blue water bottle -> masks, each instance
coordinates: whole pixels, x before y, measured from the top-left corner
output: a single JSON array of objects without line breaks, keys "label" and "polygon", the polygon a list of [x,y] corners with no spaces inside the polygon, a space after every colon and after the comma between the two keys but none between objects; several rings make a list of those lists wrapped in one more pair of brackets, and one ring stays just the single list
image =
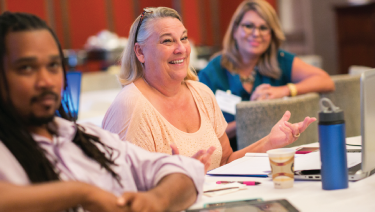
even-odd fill
[{"label": "blue water bottle", "polygon": [[345,127],[344,114],[342,110],[334,105],[328,98],[322,98],[320,101],[319,124],[318,128],[319,134],[320,153],[321,163],[321,169],[322,187],[324,190],[328,190],[343,189],[348,188],[348,174],[345,135]]}]

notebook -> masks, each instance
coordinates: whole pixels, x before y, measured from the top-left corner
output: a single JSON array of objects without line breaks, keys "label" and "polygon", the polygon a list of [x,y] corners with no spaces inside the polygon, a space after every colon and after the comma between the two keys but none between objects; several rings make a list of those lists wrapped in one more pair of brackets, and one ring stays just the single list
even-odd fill
[{"label": "notebook", "polygon": [[[362,73],[360,80],[360,90],[361,124],[361,137],[362,151],[356,154],[361,154],[362,162],[348,169],[349,176],[349,180],[354,181],[359,180],[371,175],[375,172],[375,68],[370,70]],[[320,170],[307,170],[305,171],[297,171],[295,174],[295,179],[312,180],[321,180]]]}]

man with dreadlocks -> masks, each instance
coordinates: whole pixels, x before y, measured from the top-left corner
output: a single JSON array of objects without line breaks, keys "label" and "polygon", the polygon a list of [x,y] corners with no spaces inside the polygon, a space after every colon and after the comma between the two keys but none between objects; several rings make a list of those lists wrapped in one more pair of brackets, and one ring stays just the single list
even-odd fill
[{"label": "man with dreadlocks", "polygon": [[[204,165],[197,160],[181,156],[172,156],[149,152],[121,140],[117,136],[97,127],[89,125],[78,125],[72,121],[65,109],[67,104],[61,100],[61,95],[66,87],[66,76],[61,48],[56,36],[44,21],[33,15],[22,13],[5,12],[0,17],[0,211],[76,211],[84,209],[90,211],[174,211],[181,210],[191,205],[202,192],[204,177]],[[210,153],[203,153],[209,161]]]}]

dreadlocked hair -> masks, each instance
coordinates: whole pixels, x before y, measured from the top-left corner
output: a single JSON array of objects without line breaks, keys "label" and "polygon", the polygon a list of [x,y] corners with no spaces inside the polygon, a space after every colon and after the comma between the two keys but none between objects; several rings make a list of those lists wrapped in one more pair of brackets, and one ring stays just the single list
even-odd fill
[{"label": "dreadlocked hair", "polygon": [[[20,116],[14,108],[9,95],[9,87],[4,68],[4,57],[6,52],[5,45],[5,39],[7,34],[13,32],[17,32],[39,30],[48,30],[55,40],[58,46],[62,64],[64,64],[64,59],[61,46],[53,30],[42,20],[33,14],[5,12],[0,17],[0,140],[8,149],[18,161],[25,171],[29,179],[33,183],[37,183],[55,181],[59,180],[59,173],[55,170],[53,162],[49,161],[46,156],[47,152],[38,145],[29,132],[26,125]],[[101,142],[98,137],[86,133],[84,128],[75,123],[76,127],[76,134],[73,141],[84,153],[88,157],[98,162],[102,168],[106,169],[122,187],[119,175],[112,170],[111,166],[115,166],[113,155],[114,149]],[[70,121],[74,121],[68,102],[61,100],[61,105],[55,114]],[[63,65],[64,77],[64,92],[66,92],[67,82],[65,65]],[[101,151],[96,144],[102,146],[105,152]]]}]

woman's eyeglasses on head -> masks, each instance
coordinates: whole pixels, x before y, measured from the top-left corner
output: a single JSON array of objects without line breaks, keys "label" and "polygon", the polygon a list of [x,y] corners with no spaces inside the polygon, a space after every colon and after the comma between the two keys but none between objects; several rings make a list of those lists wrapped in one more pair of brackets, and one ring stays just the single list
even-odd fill
[{"label": "woman's eyeglasses on head", "polygon": [[137,38],[140,26],[141,26],[143,20],[146,13],[153,13],[153,11],[148,8],[144,8],[142,13],[141,13],[139,22],[138,23],[135,35],[134,43],[138,42],[137,41]]}]

